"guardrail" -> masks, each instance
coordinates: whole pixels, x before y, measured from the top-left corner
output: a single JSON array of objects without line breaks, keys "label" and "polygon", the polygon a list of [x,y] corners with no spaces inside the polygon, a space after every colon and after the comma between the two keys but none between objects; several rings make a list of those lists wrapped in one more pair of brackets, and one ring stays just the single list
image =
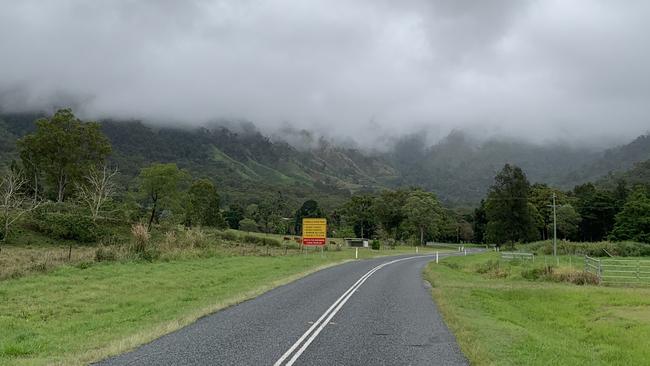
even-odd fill
[{"label": "guardrail", "polygon": [[530,260],[534,261],[535,257],[533,253],[517,252],[501,252],[501,258],[505,260],[521,259],[526,260]]},{"label": "guardrail", "polygon": [[601,284],[618,284],[629,285],[633,284],[650,285],[650,260],[628,259],[598,259],[585,256],[585,271],[597,275]]}]

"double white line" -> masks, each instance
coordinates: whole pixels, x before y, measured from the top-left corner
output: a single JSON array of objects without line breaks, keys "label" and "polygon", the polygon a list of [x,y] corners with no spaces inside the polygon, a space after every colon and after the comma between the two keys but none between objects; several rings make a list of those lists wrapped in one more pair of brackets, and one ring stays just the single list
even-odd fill
[{"label": "double white line", "polygon": [[429,257],[433,255],[418,256],[403,258],[384,263],[373,268],[365,274],[356,282],[340,297],[324,312],[321,316],[274,364],[274,366],[281,366],[293,353],[293,356],[283,365],[288,366],[293,365],[296,361],[307,348],[336,314],[349,299],[364,282],[377,271],[386,266],[401,261],[417,258]]}]

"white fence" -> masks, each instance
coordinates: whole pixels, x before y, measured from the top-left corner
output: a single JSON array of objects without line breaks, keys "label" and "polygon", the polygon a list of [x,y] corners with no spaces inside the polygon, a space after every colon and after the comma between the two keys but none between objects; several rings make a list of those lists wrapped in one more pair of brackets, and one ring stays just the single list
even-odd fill
[{"label": "white fence", "polygon": [[603,259],[599,259],[585,256],[585,271],[592,273],[598,276],[601,284],[633,284],[650,285],[650,260],[630,259],[613,259],[609,258]]}]

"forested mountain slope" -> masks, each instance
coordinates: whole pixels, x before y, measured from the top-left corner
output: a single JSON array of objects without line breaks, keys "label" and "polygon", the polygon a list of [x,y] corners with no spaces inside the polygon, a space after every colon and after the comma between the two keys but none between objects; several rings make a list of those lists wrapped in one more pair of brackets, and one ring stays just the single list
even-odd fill
[{"label": "forested mountain slope", "polygon": [[[120,167],[122,184],[128,186],[141,168],[155,162],[174,162],[197,177],[208,177],[216,182],[224,196],[224,202],[237,201],[254,202],[265,196],[279,194],[296,203],[308,198],[316,198],[326,207],[338,204],[352,193],[404,186],[419,186],[438,194],[441,200],[451,205],[473,205],[485,196],[495,174],[506,163],[512,163],[522,167],[531,182],[542,182],[568,189],[574,185],[605,176],[611,171],[610,177],[628,177],[621,172],[639,162],[650,159],[650,136],[641,136],[629,144],[602,152],[560,145],[544,146],[503,139],[477,141],[460,132],[455,132],[431,147],[421,134],[403,137],[385,151],[372,153],[335,144],[322,139],[306,148],[297,148],[277,137],[271,138],[262,134],[250,122],[238,128],[216,126],[187,129],[151,126],[138,121],[102,120],[102,129],[113,145],[112,162]],[[0,114],[0,160],[6,164],[16,157],[15,141],[35,128],[33,122],[40,115],[31,114]],[[633,170],[628,176],[644,175]]]}]

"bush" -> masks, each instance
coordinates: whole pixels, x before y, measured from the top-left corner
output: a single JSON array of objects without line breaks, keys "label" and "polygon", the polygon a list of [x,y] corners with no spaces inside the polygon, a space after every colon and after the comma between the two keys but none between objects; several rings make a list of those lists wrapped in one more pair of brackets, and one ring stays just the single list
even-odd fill
[{"label": "bush", "polygon": [[107,247],[102,246],[98,248],[97,247],[95,254],[95,260],[98,262],[109,261],[113,261],[117,260],[118,256],[115,250]]},{"label": "bush", "polygon": [[103,232],[99,226],[93,221],[91,217],[72,212],[66,212],[66,210],[60,210],[61,205],[45,205],[44,209],[40,209],[33,212],[30,224],[38,231],[54,239],[74,240],[80,242],[96,242]]},{"label": "bush", "polygon": [[237,241],[239,237],[239,236],[232,232],[226,231],[222,232],[218,232],[217,231],[216,236],[224,240],[233,241]]},{"label": "bush", "polygon": [[[650,244],[639,243],[635,242],[571,242],[562,240],[557,243],[558,254],[582,255],[586,255],[594,257],[601,257],[608,256],[607,252],[615,256],[650,256]],[[552,241],[542,241],[524,245],[529,250],[541,254],[549,255],[553,253],[553,246]]]},{"label": "bush", "polygon": [[552,279],[558,282],[567,282],[572,283],[578,285],[595,285],[599,284],[599,280],[598,276],[592,273],[583,271],[571,271],[567,272],[561,272],[553,274]]},{"label": "bush", "polygon": [[146,227],[143,224],[139,223],[132,226],[131,231],[132,236],[133,240],[133,244],[131,248],[133,252],[138,253],[144,253],[147,248],[147,245],[150,239],[150,235]]},{"label": "bush", "polygon": [[553,273],[553,267],[548,265],[543,265],[545,266],[526,269],[521,270],[521,276],[526,279],[531,280],[546,279],[550,277]]},{"label": "bush", "polygon": [[240,230],[250,232],[256,232],[258,231],[258,227],[256,222],[251,219],[246,218],[246,219],[241,220],[239,223]]},{"label": "bush", "polygon": [[371,249],[374,250],[380,250],[381,246],[379,240],[373,240],[371,244]]},{"label": "bush", "polygon": [[487,276],[493,278],[505,278],[509,276],[509,270],[506,268],[502,268],[500,262],[497,260],[490,260],[481,264],[476,268],[476,272]]}]

